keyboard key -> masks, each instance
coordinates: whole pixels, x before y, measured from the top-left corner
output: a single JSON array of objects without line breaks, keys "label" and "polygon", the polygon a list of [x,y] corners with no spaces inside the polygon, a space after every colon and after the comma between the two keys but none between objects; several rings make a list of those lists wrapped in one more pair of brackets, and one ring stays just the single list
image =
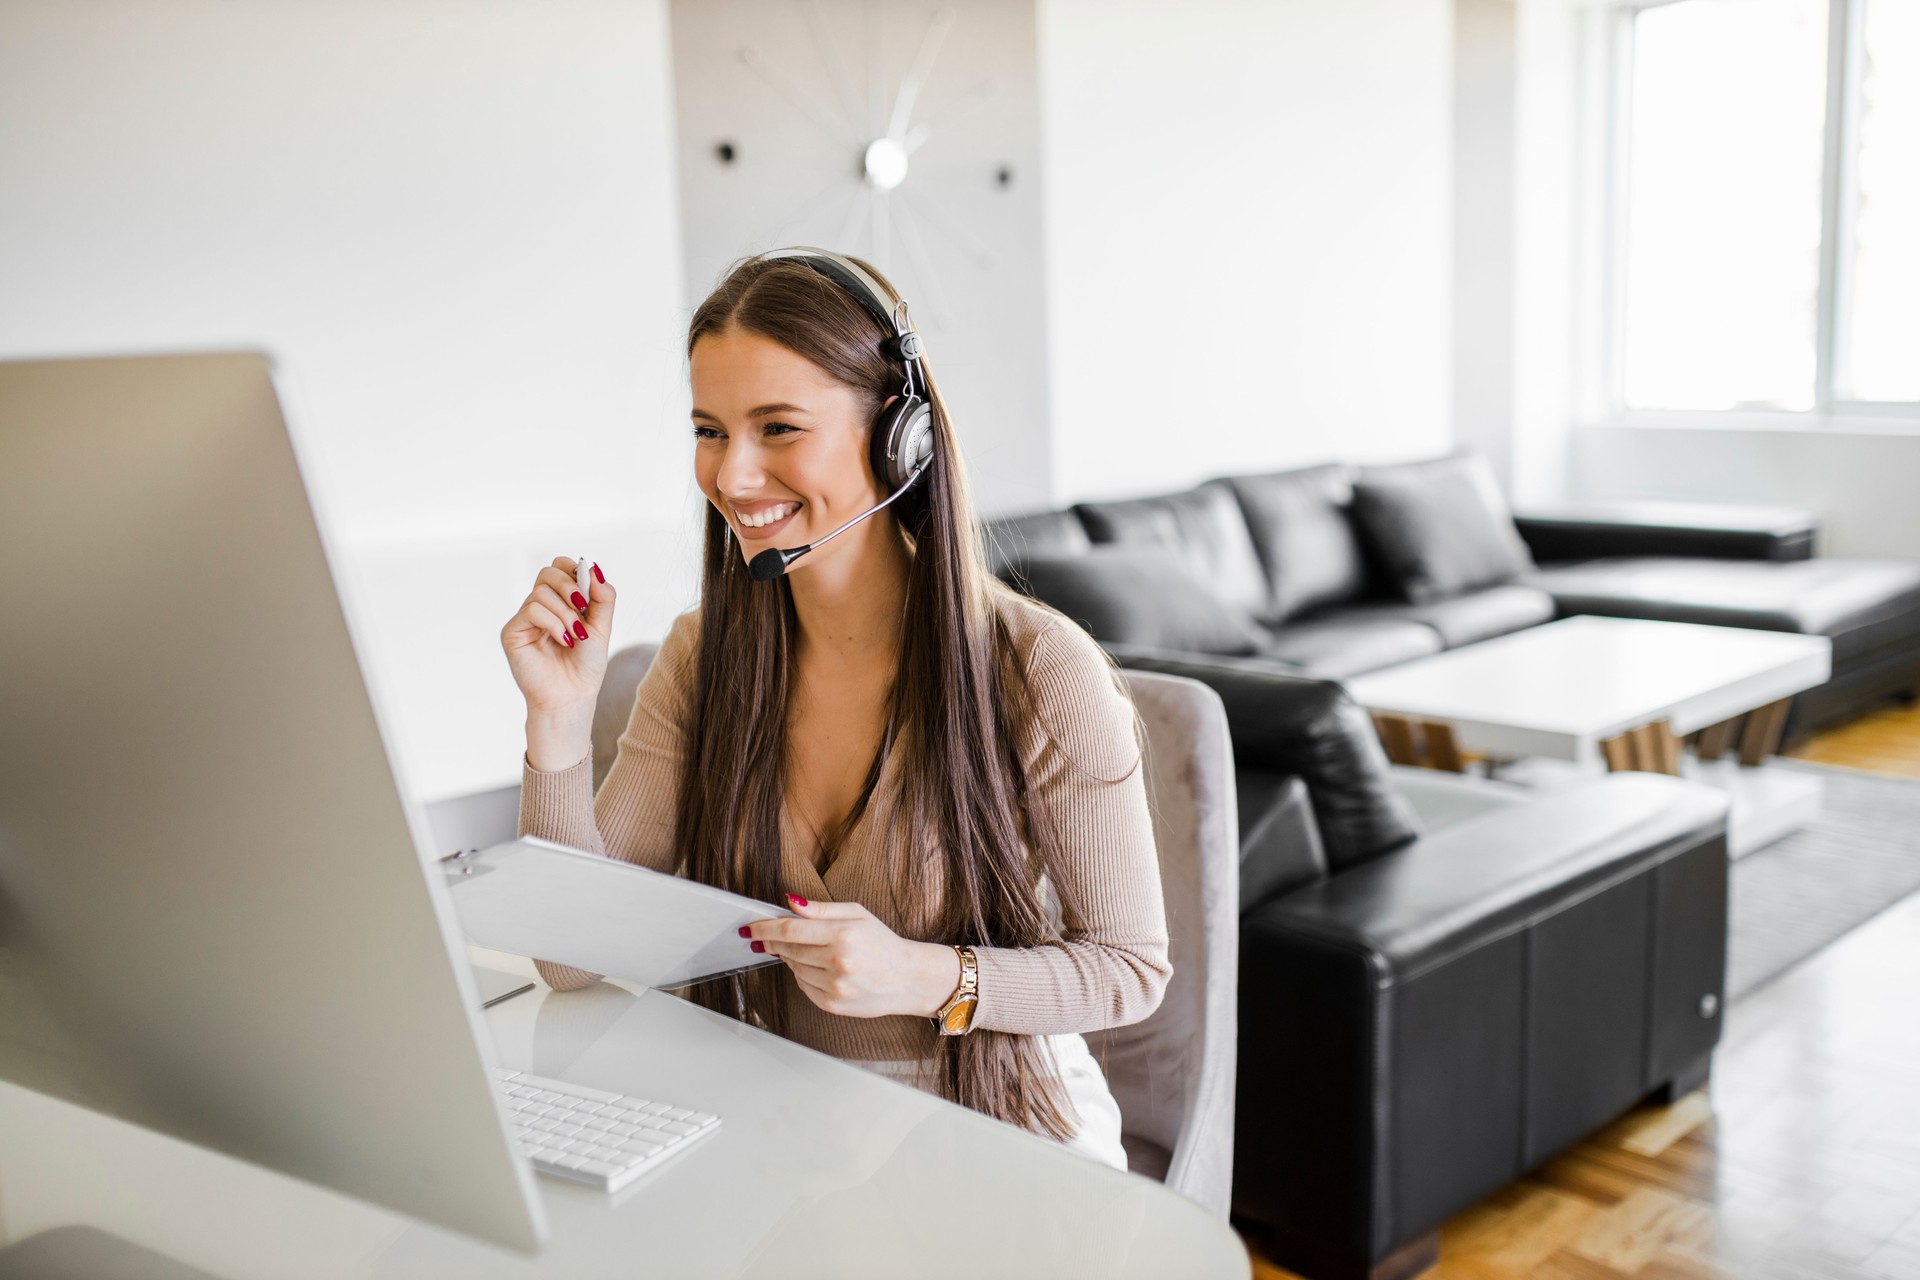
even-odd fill
[{"label": "keyboard key", "polygon": [[563,1082],[555,1081],[550,1083],[549,1087],[561,1089],[572,1095],[601,1103],[611,1103],[617,1101],[620,1095],[613,1092],[594,1088],[572,1082]]}]

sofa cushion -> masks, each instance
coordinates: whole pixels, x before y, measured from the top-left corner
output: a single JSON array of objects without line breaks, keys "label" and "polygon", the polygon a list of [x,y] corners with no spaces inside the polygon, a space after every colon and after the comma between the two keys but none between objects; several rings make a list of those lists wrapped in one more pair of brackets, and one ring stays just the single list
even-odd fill
[{"label": "sofa cushion", "polygon": [[1092,545],[1084,527],[1071,509],[997,518],[982,523],[983,540],[991,571],[1002,576],[1007,566],[1031,557],[1072,555],[1086,551]]},{"label": "sofa cushion", "polygon": [[1268,638],[1246,611],[1220,598],[1191,567],[1166,549],[1096,546],[1081,555],[1031,557],[1011,567],[1006,577],[1017,586],[1082,625],[1099,641],[1209,654],[1245,655],[1257,652]]},{"label": "sofa cushion", "polygon": [[1618,557],[1535,571],[1525,580],[1552,594],[1563,614],[1585,613],[1816,634],[1831,637],[1835,669],[1892,646],[1920,644],[1920,559],[1827,556],[1799,562],[1741,561],[1702,557]]},{"label": "sofa cushion", "polygon": [[1310,792],[1303,778],[1244,765],[1236,769],[1235,788],[1240,840],[1239,909],[1242,914],[1283,893],[1327,874],[1326,856],[1313,812]]},{"label": "sofa cushion", "polygon": [[1317,607],[1366,595],[1370,586],[1370,566],[1351,519],[1352,488],[1350,467],[1330,463],[1301,469],[1224,479],[1239,500],[1266,577],[1270,601],[1260,620],[1273,625]]},{"label": "sofa cushion", "polygon": [[1243,513],[1231,490],[1220,482],[1210,482],[1195,489],[1163,496],[1129,500],[1078,504],[1074,509],[1094,542],[1134,547],[1156,547],[1175,554],[1194,574],[1211,584],[1221,598],[1255,616],[1268,609],[1267,583]]},{"label": "sofa cushion", "polygon": [[1535,567],[1485,461],[1476,453],[1462,451],[1439,459],[1359,469],[1355,477],[1353,509],[1357,524],[1406,600],[1421,605],[1476,587],[1508,581]]},{"label": "sofa cushion", "polygon": [[1187,676],[1206,683],[1222,696],[1232,737],[1236,770],[1256,769],[1280,776],[1299,775],[1308,790],[1329,874],[1407,844],[1423,833],[1417,814],[1397,788],[1386,756],[1370,717],[1336,681],[1298,675],[1263,659],[1158,653],[1128,646],[1113,646],[1111,653],[1122,667]]},{"label": "sofa cushion", "polygon": [[1261,655],[1283,661],[1321,678],[1342,679],[1443,651],[1444,645],[1437,630],[1422,623],[1402,618],[1350,616],[1344,607],[1335,607],[1322,616],[1300,619],[1271,630],[1261,650]]},{"label": "sofa cushion", "polygon": [[1421,623],[1437,632],[1445,648],[1452,649],[1552,621],[1558,616],[1554,597],[1539,587],[1516,582],[1469,590],[1461,595],[1421,605],[1397,601],[1371,601],[1340,606],[1329,612],[1328,617],[1344,620],[1395,619]]}]

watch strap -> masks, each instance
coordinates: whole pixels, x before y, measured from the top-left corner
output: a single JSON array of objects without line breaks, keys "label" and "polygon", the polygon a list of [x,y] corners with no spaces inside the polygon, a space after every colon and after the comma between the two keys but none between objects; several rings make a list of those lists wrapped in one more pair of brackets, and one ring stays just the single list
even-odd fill
[{"label": "watch strap", "polygon": [[[932,1020],[940,1035],[956,1035],[971,1030],[973,1017],[977,1009],[978,983],[978,971],[977,958],[971,947],[953,945],[961,964],[961,975],[955,991],[933,1016]],[[951,1016],[964,1005],[965,1019],[960,1025],[952,1025],[958,1021]]]}]

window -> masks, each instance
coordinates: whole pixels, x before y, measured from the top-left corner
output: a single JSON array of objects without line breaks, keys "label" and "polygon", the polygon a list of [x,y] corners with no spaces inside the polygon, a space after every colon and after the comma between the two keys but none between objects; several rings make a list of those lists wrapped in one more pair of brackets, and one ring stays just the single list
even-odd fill
[{"label": "window", "polygon": [[1865,6],[1857,93],[1853,181],[1845,188],[1850,226],[1841,274],[1846,305],[1838,331],[1840,393],[1862,400],[1920,402],[1920,4],[1910,0],[1868,0]]},{"label": "window", "polygon": [[1674,0],[1629,6],[1622,17],[1619,122],[1624,141],[1614,184],[1615,243],[1613,396],[1620,410],[1742,410],[1803,414],[1920,413],[1920,0]]}]

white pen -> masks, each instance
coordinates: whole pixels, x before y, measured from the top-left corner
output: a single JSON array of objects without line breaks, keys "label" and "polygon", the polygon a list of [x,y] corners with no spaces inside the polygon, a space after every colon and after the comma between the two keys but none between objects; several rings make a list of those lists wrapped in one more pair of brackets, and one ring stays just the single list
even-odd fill
[{"label": "white pen", "polygon": [[576,560],[576,582],[578,591],[582,598],[591,600],[590,583],[590,563],[585,556],[578,556]]}]

